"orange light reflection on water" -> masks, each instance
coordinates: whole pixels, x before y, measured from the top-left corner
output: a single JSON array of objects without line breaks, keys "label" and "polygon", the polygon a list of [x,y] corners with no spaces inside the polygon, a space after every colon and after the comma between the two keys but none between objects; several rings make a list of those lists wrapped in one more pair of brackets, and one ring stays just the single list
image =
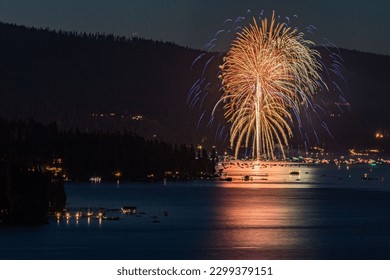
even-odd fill
[{"label": "orange light reflection on water", "polygon": [[[228,250],[233,250],[235,254],[239,254],[241,248],[243,253],[248,254],[248,250],[253,250],[253,258],[272,258],[271,254],[277,251],[281,257],[279,250],[285,250],[286,258],[290,258],[291,248],[299,248],[304,247],[305,238],[302,235],[302,228],[306,227],[310,218],[310,213],[306,213],[300,206],[300,202],[291,193],[284,195],[282,189],[256,188],[256,184],[236,184],[229,182],[221,182],[219,186],[232,193],[224,197],[223,206],[217,208],[216,214],[218,226],[222,229],[217,232],[219,242],[218,246]],[[233,188],[240,188],[238,192]]]},{"label": "orange light reflection on water", "polygon": [[261,162],[257,163],[242,161],[238,161],[234,163],[226,163],[223,172],[226,178],[231,178],[233,182],[237,183],[241,182],[250,183],[307,183],[318,181],[318,167],[314,165],[300,163],[292,164],[286,164],[282,162],[262,164]]}]

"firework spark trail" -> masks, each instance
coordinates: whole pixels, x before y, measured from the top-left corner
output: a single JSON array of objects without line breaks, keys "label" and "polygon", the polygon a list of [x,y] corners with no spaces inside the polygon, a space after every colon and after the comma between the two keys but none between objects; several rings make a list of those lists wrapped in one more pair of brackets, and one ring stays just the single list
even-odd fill
[{"label": "firework spark trail", "polygon": [[199,78],[193,85],[190,90],[187,96],[187,104],[189,104],[190,100],[191,100],[194,93],[195,92],[199,89],[199,85],[201,82],[201,81]]},{"label": "firework spark trail", "polygon": [[273,14],[271,20],[263,19],[260,26],[254,18],[253,23],[241,30],[220,67],[222,72],[221,77],[224,92],[220,100],[217,104],[224,103],[225,117],[231,124],[230,135],[230,145],[235,147],[236,158],[240,148],[243,144],[247,148],[252,145],[252,151],[253,157],[259,160],[263,156],[270,159],[275,159],[274,151],[276,143],[280,146],[283,157],[285,157],[283,146],[288,146],[288,140],[292,135],[291,125],[292,121],[291,111],[298,116],[301,107],[312,107],[311,100],[317,89],[319,82],[323,83],[319,72],[322,68],[319,61],[320,53],[311,47],[315,44],[310,41],[304,39],[302,33],[282,23],[277,23]]},{"label": "firework spark trail", "polygon": [[204,53],[203,53],[197,57],[193,62],[191,66],[191,70],[193,67],[196,63],[198,61],[206,54]]},{"label": "firework spark trail", "polygon": [[199,128],[200,123],[202,119],[206,112],[204,111],[200,118],[199,118],[196,129],[198,130]]}]

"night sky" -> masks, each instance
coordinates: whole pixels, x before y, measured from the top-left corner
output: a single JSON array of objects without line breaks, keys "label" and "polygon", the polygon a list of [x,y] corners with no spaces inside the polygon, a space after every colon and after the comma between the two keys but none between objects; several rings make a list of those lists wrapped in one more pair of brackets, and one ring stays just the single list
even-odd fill
[{"label": "night sky", "polygon": [[252,14],[259,14],[262,9],[269,15],[274,9],[279,16],[289,16],[298,15],[299,21],[307,25],[312,24],[318,28],[320,35],[327,38],[340,47],[390,55],[390,22],[388,18],[390,11],[390,0],[329,0],[325,1],[269,0],[172,0],[117,0],[113,1],[101,0],[0,0],[0,21],[38,27],[76,31],[97,32],[111,33],[128,36],[136,36],[174,42],[180,45],[198,48],[207,43],[222,26],[224,21],[229,18],[235,19],[239,16],[246,16],[249,9]]}]

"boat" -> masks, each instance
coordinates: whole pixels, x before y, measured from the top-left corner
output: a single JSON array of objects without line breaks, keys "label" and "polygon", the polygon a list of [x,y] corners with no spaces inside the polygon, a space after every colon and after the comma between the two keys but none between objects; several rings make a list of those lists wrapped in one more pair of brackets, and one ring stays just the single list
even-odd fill
[{"label": "boat", "polygon": [[251,176],[247,175],[246,175],[244,176],[243,177],[243,181],[253,181],[253,178]]},{"label": "boat", "polygon": [[89,181],[91,181],[93,183],[100,183],[102,181],[102,177],[98,176],[92,176],[94,177],[90,177]]},{"label": "boat", "polygon": [[77,211],[75,214],[75,218],[78,219],[83,217],[83,213],[81,211]]},{"label": "boat", "polygon": [[222,180],[220,181],[226,181],[231,182],[232,180],[232,178],[230,177],[225,177],[220,179]]},{"label": "boat", "polygon": [[122,213],[125,214],[132,214],[136,213],[136,211],[137,207],[133,206],[123,206],[121,209]]},{"label": "boat", "polygon": [[89,218],[91,218],[93,216],[93,212],[88,209],[87,216]]}]

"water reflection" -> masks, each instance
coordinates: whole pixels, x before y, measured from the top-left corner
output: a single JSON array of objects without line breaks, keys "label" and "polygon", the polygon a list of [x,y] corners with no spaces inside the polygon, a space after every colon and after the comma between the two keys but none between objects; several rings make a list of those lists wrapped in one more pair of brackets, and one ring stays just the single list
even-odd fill
[{"label": "water reflection", "polygon": [[[218,240],[217,247],[225,249],[223,258],[237,258],[234,254],[246,253],[248,258],[267,258],[271,252],[279,254],[284,250],[285,257],[288,258],[290,248],[299,248],[304,247],[304,240],[300,234],[299,229],[309,226],[306,219],[308,208],[302,208],[299,202],[295,200],[293,194],[284,194],[282,190],[254,188],[245,188],[245,184],[241,184],[239,190],[231,188],[231,184],[227,183],[220,183],[220,187],[225,188],[224,192],[223,201],[217,201],[218,206],[215,214],[221,230],[215,231],[211,239]],[[252,252],[248,256],[248,250]]]}]

